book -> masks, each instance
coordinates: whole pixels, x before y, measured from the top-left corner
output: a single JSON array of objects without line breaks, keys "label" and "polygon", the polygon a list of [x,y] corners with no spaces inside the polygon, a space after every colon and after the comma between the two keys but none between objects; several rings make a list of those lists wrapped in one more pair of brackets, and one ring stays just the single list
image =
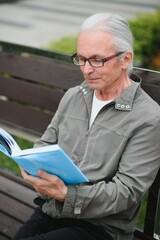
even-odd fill
[{"label": "book", "polygon": [[22,150],[11,135],[1,128],[0,129],[0,151],[11,159],[13,160],[27,172],[31,175],[36,176],[38,176],[37,173],[38,170],[43,170],[51,174],[53,174],[57,176],[63,180],[65,184],[69,185],[74,184],[78,184],[84,182],[90,182],[87,178],[64,151],[58,144],[49,145],[41,147],[26,149]]}]

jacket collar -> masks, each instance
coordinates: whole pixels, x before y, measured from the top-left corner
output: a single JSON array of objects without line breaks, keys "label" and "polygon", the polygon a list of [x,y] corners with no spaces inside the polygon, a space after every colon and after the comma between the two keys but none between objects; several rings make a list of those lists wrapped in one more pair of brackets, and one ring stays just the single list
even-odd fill
[{"label": "jacket collar", "polygon": [[[141,82],[141,78],[138,76],[132,73],[131,78],[133,81],[133,83],[125,90],[122,93],[119,97],[112,102],[112,104],[115,103],[115,109],[120,110],[127,111],[131,111],[132,107],[133,107],[133,103],[135,96],[136,93],[140,86]],[[89,113],[92,105],[93,90],[89,88],[86,81],[84,81],[79,87],[80,91],[83,93],[86,103],[88,107],[88,108]]]}]

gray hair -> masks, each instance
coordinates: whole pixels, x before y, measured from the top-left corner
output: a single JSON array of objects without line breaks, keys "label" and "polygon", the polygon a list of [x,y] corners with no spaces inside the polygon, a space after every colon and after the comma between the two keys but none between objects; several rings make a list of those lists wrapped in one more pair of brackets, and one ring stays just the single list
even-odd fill
[{"label": "gray hair", "polygon": [[[91,16],[84,21],[81,27],[80,33],[81,32],[87,32],[96,30],[100,30],[105,31],[109,33],[113,36],[113,43],[117,51],[117,52],[122,51],[131,51],[133,54],[133,36],[128,24],[127,20],[120,15],[116,14],[104,13],[98,13]],[[132,73],[133,63],[133,59],[132,61],[128,68],[128,74]]]}]

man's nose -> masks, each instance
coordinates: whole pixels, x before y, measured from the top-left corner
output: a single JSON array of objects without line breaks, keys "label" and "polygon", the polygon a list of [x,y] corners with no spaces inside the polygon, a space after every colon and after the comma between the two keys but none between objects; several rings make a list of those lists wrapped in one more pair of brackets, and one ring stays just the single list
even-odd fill
[{"label": "man's nose", "polygon": [[85,73],[89,73],[94,71],[94,67],[91,66],[89,62],[90,61],[86,61],[85,65],[82,67],[82,71]]}]

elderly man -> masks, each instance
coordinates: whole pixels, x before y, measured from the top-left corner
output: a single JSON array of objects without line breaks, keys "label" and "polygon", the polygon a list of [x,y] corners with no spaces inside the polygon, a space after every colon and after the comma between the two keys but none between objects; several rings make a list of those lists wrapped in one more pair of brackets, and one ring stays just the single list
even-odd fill
[{"label": "elderly man", "polygon": [[14,240],[22,239],[31,240],[59,240],[63,239],[90,240],[127,240],[132,239],[135,222],[139,211],[141,199],[154,180],[160,164],[160,108],[141,88],[141,81],[138,76],[132,75],[133,49],[133,38],[127,22],[123,17],[114,14],[100,13],[89,17],[82,25],[78,38],[77,53],[72,56],[72,60],[75,65],[79,66],[85,79],[80,86],[76,86],[68,91],[63,98],[56,113],[47,129],[41,138],[36,142],[36,146],[58,143],[88,178],[90,182],[77,185],[65,185],[61,179],[40,170],[38,178],[28,175],[23,169],[21,170],[24,180],[33,186],[40,195],[35,201],[39,206],[33,215],[16,234]]}]

